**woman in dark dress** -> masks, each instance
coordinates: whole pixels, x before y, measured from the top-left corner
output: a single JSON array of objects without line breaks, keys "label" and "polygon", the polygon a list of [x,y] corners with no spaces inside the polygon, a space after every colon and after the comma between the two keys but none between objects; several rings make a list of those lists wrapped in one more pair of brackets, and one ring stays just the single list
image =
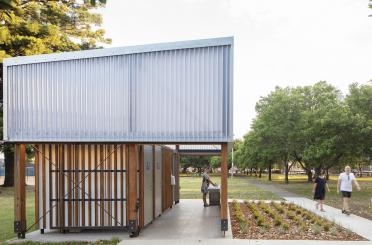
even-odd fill
[{"label": "woman in dark dress", "polygon": [[323,208],[323,204],[325,197],[326,187],[328,192],[330,191],[326,180],[324,171],[322,171],[320,175],[316,177],[313,188],[312,192],[314,193],[314,200],[317,201],[316,205],[316,209],[318,209],[320,205],[320,210],[320,211],[324,212],[325,211]]}]

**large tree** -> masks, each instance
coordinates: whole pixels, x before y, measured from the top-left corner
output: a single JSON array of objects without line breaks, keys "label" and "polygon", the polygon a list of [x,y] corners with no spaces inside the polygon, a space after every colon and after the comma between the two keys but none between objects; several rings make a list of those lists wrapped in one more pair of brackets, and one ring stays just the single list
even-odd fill
[{"label": "large tree", "polygon": [[251,131],[245,136],[242,146],[237,153],[238,166],[260,169],[265,168],[270,169],[273,163],[283,162],[285,171],[285,180],[288,184],[288,172],[292,164],[297,163],[308,172],[308,181],[312,180],[312,168],[318,173],[322,170],[327,170],[332,167],[338,167],[345,163],[364,163],[371,160],[372,148],[372,85],[362,85],[354,84],[350,86],[350,93],[345,99],[337,88],[323,81],[310,86],[290,88],[277,88],[267,96],[262,98],[256,105],[257,116],[252,123]]},{"label": "large tree", "polygon": [[[31,55],[39,54],[97,48],[100,44],[112,42],[111,40],[105,37],[105,31],[99,27],[103,24],[101,15],[91,10],[104,6],[105,1],[85,1],[71,0],[67,1],[57,0],[53,1],[41,0],[0,0],[0,67],[2,67],[2,58],[9,57]],[[5,154],[5,160],[6,176],[4,185],[9,186],[13,186],[13,148],[10,144],[1,148]],[[1,139],[2,137],[2,91],[0,91],[1,119]],[[2,79],[2,69],[0,69],[0,79]],[[0,80],[1,86],[2,89],[2,80]]]},{"label": "large tree", "polygon": [[301,134],[300,138],[304,145],[302,152],[302,158],[306,165],[315,169],[317,173],[339,165],[353,153],[354,144],[356,140],[355,133],[359,128],[359,122],[350,112],[345,104],[340,91],[331,85],[324,82],[320,82],[310,87],[304,95],[307,102],[307,106],[302,113],[301,130]]},{"label": "large tree", "polygon": [[362,166],[371,162],[372,154],[372,83],[362,85],[355,83],[349,86],[349,93],[346,97],[345,101],[348,108],[351,114],[357,122],[356,126],[355,124],[354,135],[355,140],[353,143],[353,153],[350,157],[350,159],[359,170],[362,175]]}]

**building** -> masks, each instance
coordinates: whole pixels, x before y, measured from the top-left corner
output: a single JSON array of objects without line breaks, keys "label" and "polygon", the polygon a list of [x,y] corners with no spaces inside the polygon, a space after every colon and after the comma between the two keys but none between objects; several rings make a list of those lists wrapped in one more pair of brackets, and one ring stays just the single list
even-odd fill
[{"label": "building", "polygon": [[[138,235],[138,231],[163,211],[178,201],[177,180],[179,155],[185,145],[218,145],[213,154],[221,154],[221,231],[227,231],[227,160],[229,144],[233,141],[233,112],[232,108],[233,94],[233,37],[125,47],[10,58],[4,60],[4,141],[16,143],[15,162],[15,233],[24,238],[26,229],[25,200],[25,144],[32,144],[37,153],[35,163],[36,190],[35,194],[36,218],[39,229],[58,229],[62,232],[85,229],[126,229],[134,236]],[[194,154],[209,154],[210,147],[191,148]],[[175,145],[174,149],[165,145]]]}]

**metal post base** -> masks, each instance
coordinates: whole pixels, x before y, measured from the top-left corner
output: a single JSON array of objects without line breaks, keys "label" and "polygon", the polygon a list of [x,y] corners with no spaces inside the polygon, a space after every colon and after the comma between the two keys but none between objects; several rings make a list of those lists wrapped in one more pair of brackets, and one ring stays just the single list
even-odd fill
[{"label": "metal post base", "polygon": [[139,229],[137,224],[137,220],[129,220],[129,226],[128,228],[130,235],[131,238],[136,237],[138,237],[139,233]]},{"label": "metal post base", "polygon": [[228,229],[228,219],[221,219],[221,231],[227,231]]},{"label": "metal post base", "polygon": [[25,225],[20,221],[14,221],[14,232],[17,233],[17,237],[21,239],[24,239],[25,237],[25,231],[24,227]]}]

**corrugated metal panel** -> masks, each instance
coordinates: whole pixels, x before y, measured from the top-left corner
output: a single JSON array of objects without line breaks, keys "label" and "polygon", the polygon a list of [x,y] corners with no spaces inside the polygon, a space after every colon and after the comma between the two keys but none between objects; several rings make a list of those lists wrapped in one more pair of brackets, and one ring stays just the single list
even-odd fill
[{"label": "corrugated metal panel", "polygon": [[111,48],[108,56],[78,58],[67,60],[61,54],[61,60],[40,57],[31,63],[29,57],[26,63],[12,59],[4,62],[7,73],[4,95],[6,124],[4,130],[5,140],[13,141],[99,142],[103,141],[116,142],[223,142],[232,141],[232,49],[233,41],[231,37],[228,42],[223,43],[219,41],[216,47],[210,39],[204,43],[198,40],[199,47],[186,48],[182,49],[180,45],[174,45],[175,49],[155,51],[140,53],[136,52],[114,55]]}]

